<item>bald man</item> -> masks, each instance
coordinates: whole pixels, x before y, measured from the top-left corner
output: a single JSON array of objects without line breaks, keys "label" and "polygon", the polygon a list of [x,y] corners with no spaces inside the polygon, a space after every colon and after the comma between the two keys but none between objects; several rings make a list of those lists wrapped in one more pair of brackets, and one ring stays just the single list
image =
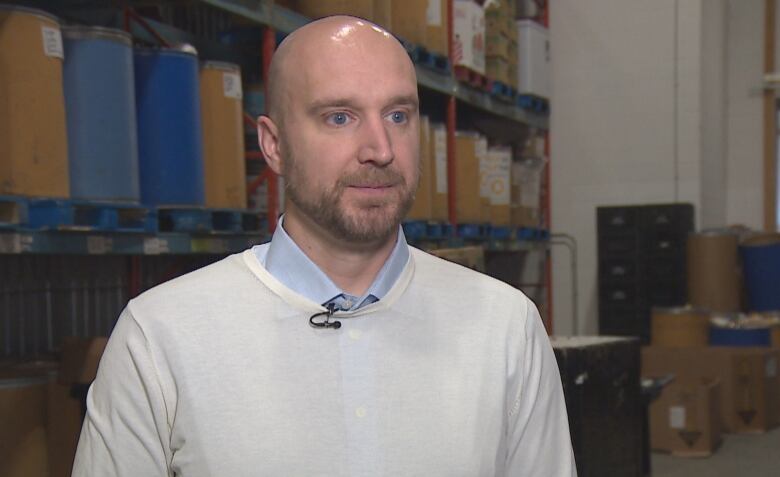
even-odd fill
[{"label": "bald man", "polygon": [[419,178],[418,96],[414,68],[401,45],[383,29],[357,18],[338,16],[313,22],[288,36],[275,54],[270,71],[268,114],[258,120],[259,141],[271,168],[286,179],[286,211],[269,244],[258,246],[157,287],[130,301],[113,331],[88,398],[88,409],[75,462],[74,476],[503,476],[568,477],[576,475],[559,373],[537,309],[521,292],[486,276],[429,255],[406,244],[400,224],[413,199]]}]

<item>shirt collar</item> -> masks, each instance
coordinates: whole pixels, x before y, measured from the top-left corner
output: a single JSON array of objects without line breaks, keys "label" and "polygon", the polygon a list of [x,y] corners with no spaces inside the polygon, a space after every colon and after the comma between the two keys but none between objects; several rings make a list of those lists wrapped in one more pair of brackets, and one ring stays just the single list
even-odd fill
[{"label": "shirt collar", "polygon": [[[282,216],[270,242],[263,264],[268,272],[287,287],[317,303],[324,304],[346,293],[337,286],[298,246],[285,231],[283,227],[284,216]],[[400,276],[408,260],[410,252],[402,229],[399,225],[398,235],[394,249],[363,296],[354,301],[353,309],[370,303],[375,300],[366,300],[370,296],[380,299],[385,296]]]}]

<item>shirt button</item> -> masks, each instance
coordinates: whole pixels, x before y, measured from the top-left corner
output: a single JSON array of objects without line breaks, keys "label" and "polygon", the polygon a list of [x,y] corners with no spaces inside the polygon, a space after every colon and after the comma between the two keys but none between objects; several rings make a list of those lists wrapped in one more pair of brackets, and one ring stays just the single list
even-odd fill
[{"label": "shirt button", "polygon": [[360,418],[364,418],[366,416],[367,412],[365,408],[363,407],[358,407],[355,411],[355,413],[356,417]]},{"label": "shirt button", "polygon": [[349,337],[354,340],[359,340],[361,336],[362,333],[358,330],[354,329],[350,329],[348,333]]},{"label": "shirt button", "polygon": [[346,300],[344,303],[344,306],[348,309],[352,307],[354,303],[350,300]]}]

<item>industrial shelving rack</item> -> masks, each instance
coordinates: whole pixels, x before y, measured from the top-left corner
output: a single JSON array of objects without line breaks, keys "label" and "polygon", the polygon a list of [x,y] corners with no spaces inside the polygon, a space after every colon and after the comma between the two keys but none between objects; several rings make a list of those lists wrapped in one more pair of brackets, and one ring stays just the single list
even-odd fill
[{"label": "industrial shelving rack", "polygon": [[[14,266],[0,266],[0,302],[0,316],[5,318],[0,324],[0,358],[19,355],[20,348],[34,355],[51,352],[57,341],[48,327],[58,302],[66,303],[73,315],[95,308],[99,302],[103,314],[115,319],[125,302],[145,289],[180,273],[267,240],[268,236],[237,234],[121,234],[105,232],[41,231],[0,230],[0,262]],[[218,60],[231,49],[204,35],[140,16],[134,9],[164,5],[175,5],[209,9],[239,18],[263,29],[259,62],[265,75],[278,39],[308,22],[308,18],[266,0],[190,0],[171,2],[156,0],[136,0],[109,2],[90,0],[39,1],[20,2],[47,10],[67,19],[124,28],[140,40],[157,41],[161,38],[192,43],[202,52]],[[542,131],[546,138],[549,125],[547,113],[537,114],[497,100],[488,94],[460,84],[453,75],[415,65],[422,98],[431,98],[436,110],[430,113],[444,120],[447,128],[449,220],[455,226],[458,222],[455,205],[455,129],[464,123],[471,114],[458,116],[458,107],[480,116],[478,125],[504,138],[516,139],[533,131]],[[548,331],[552,331],[549,243],[546,239],[516,243],[501,247],[502,251],[544,251],[546,255],[546,293],[547,311],[545,321]],[[72,331],[83,335],[110,331],[111,324],[85,324],[81,316],[69,316],[63,334]],[[267,216],[270,233],[273,229],[278,212],[276,177],[267,173],[269,195]],[[73,267],[79,256],[91,257],[80,271],[77,285],[52,267]],[[10,318],[32,310],[37,310],[36,325],[20,329],[9,325]],[[549,228],[549,163],[547,163],[543,191],[542,227]],[[101,255],[119,277],[107,285],[100,259]],[[450,0],[447,4],[447,21],[452,32],[453,6]],[[262,156],[256,151],[247,153],[248,160],[259,160]],[[32,329],[43,336],[24,337]],[[16,272],[25,275],[25,279],[17,281]],[[96,278],[90,283],[90,269]],[[21,273],[30,268],[34,273]],[[451,35],[449,49],[453,51]],[[20,346],[11,345],[17,339]]]}]

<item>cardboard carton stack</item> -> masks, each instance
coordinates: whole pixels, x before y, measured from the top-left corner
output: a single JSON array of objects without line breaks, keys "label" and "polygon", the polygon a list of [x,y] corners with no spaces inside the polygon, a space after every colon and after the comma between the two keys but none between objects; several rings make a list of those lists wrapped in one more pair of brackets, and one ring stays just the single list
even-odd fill
[{"label": "cardboard carton stack", "polygon": [[481,186],[480,175],[481,166],[487,158],[487,141],[485,137],[473,132],[457,131],[456,136],[456,212],[459,223],[468,224],[484,223],[489,221],[490,205],[490,199],[482,194],[483,190]]},{"label": "cardboard carton stack", "polygon": [[454,0],[453,9],[453,46],[454,50],[452,55],[454,66],[462,66],[482,75],[486,74],[485,65],[485,13],[482,7],[472,0]]},{"label": "cardboard carton stack", "polygon": [[510,176],[511,186],[511,225],[519,227],[538,228],[540,223],[541,188],[544,160],[536,158],[527,158],[512,163]]},{"label": "cardboard carton stack", "polygon": [[495,226],[509,226],[511,222],[511,200],[510,175],[512,160],[512,152],[510,147],[489,147],[485,156],[481,158],[480,167],[481,195],[488,198],[489,204],[489,222]]},{"label": "cardboard carton stack", "polygon": [[98,365],[107,341],[104,337],[90,338],[67,338],[63,343],[62,358],[61,362],[39,362],[0,366],[0,428],[0,475],[7,477],[61,477],[70,476],[85,410],[86,393],[96,374]]},{"label": "cardboard carton stack", "polygon": [[486,56],[485,63],[486,75],[492,79],[516,88],[517,82],[517,29],[514,22],[515,12],[514,2],[506,0],[493,0],[485,3],[484,7],[485,15],[485,52]]},{"label": "cardboard carton stack", "polygon": [[431,52],[446,57],[449,55],[448,42],[449,32],[447,18],[447,0],[427,0],[426,21],[426,34],[424,46]]},{"label": "cardboard carton stack", "polygon": [[434,123],[426,116],[420,116],[420,180],[412,207],[406,216],[406,220],[414,220],[444,222],[448,221],[447,153],[446,132],[444,124]]}]

